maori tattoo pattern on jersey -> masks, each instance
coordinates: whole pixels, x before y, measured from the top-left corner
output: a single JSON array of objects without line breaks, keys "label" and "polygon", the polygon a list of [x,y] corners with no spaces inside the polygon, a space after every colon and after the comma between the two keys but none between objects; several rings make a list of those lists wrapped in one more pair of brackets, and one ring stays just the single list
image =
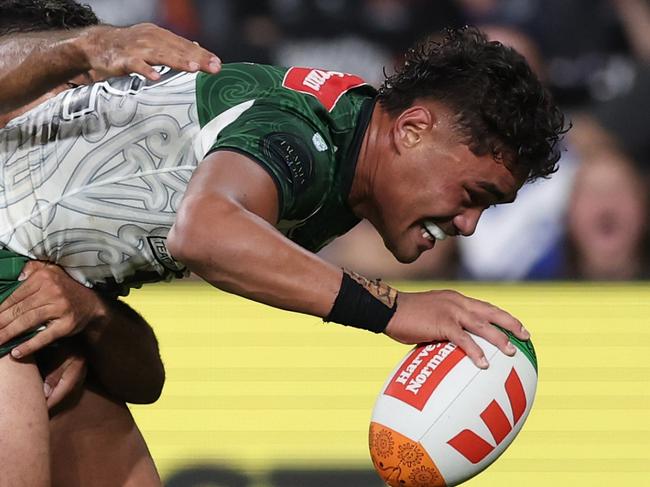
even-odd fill
[{"label": "maori tattoo pattern on jersey", "polygon": [[344,272],[348,274],[351,278],[364,287],[365,289],[386,306],[391,309],[395,306],[397,297],[397,290],[388,285],[380,279],[371,280],[364,277],[355,272],[345,269]]},{"label": "maori tattoo pattern on jersey", "polygon": [[[197,164],[192,145],[193,137],[199,131],[195,92],[195,74],[178,73],[164,68],[160,81],[152,83],[136,76],[121,77],[67,91],[9,123],[6,129],[0,131],[0,162],[5,170],[0,179],[0,243],[23,255],[59,263],[77,280],[90,285],[131,282],[136,285],[156,274],[159,280],[181,277],[185,269],[171,261],[161,262],[154,250],[160,252],[192,173]],[[152,249],[146,238],[157,237],[157,246]]]}]

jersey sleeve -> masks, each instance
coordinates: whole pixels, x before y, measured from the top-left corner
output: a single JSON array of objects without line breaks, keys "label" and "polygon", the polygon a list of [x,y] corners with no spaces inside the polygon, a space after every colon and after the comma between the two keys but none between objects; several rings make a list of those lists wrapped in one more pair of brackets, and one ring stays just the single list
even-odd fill
[{"label": "jersey sleeve", "polygon": [[225,127],[220,130],[207,153],[222,150],[231,150],[250,157],[269,173],[277,187],[279,198],[280,220],[297,220],[305,218],[315,211],[327,191],[326,182],[331,180],[331,143],[326,142],[324,136],[313,124],[301,117],[274,106],[257,106],[253,105]]}]

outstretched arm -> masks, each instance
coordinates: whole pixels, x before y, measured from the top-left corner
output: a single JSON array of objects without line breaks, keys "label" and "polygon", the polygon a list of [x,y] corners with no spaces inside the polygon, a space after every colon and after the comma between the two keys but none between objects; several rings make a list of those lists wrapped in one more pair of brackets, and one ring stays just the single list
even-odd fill
[{"label": "outstretched arm", "polygon": [[[237,153],[219,150],[208,156],[194,173],[167,241],[170,252],[193,271],[218,288],[276,307],[322,317],[329,316],[342,284],[342,271],[287,239],[274,228],[278,212],[278,196],[272,179],[257,163]],[[528,335],[518,320],[506,312],[490,304],[464,296],[457,292],[444,290],[421,293],[398,293],[396,311],[385,329],[387,335],[401,343],[417,343],[440,340],[451,340],[463,349],[479,367],[488,367],[482,350],[472,339],[467,331],[483,337],[497,346],[505,353],[512,355],[515,351],[506,335],[490,324],[497,324],[513,332],[520,338],[527,339]],[[355,280],[379,300],[390,293],[390,289],[377,289],[376,282],[353,276]]]},{"label": "outstretched arm", "polygon": [[132,73],[138,73],[154,81],[160,76],[152,66],[162,64],[184,71],[203,71],[216,74],[220,68],[220,60],[214,54],[187,40],[152,24],[139,24],[129,27],[122,28],[103,25],[65,31],[52,31],[18,34],[0,39],[0,113],[7,113],[30,102],[67,81],[92,70],[95,80]]},{"label": "outstretched arm", "polygon": [[235,152],[219,151],[210,155],[198,167],[191,180],[167,241],[170,252],[194,272],[216,287],[276,307],[323,317],[330,311],[338,292],[342,276],[341,270],[293,243],[274,228],[278,212],[278,194],[271,177],[256,163]]}]

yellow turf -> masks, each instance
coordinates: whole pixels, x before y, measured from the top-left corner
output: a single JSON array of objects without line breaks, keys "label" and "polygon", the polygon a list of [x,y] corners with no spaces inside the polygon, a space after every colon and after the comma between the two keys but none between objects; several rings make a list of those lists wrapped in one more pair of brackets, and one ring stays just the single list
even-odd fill
[{"label": "yellow turf", "polygon": [[[382,337],[255,304],[194,282],[151,286],[133,293],[128,301],[154,325],[160,341],[168,379],[162,398],[156,405],[132,408],[164,477],[183,465],[206,461],[229,465],[263,480],[265,471],[278,466],[372,468],[367,451],[367,428],[374,399],[388,373],[408,349]],[[492,467],[467,484],[473,486],[650,486],[650,285],[555,284],[529,285],[432,283],[398,286],[403,289],[449,286],[476,297],[490,301],[517,315],[532,332],[540,365],[540,379],[535,406],[522,432],[509,449]]]}]

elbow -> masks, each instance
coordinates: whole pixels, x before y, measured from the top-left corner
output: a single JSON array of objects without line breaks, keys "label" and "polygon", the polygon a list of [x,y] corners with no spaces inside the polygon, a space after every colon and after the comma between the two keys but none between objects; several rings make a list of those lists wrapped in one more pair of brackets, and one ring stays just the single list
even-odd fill
[{"label": "elbow", "polygon": [[[176,220],[167,237],[167,248],[174,259],[184,264],[193,271],[199,270],[206,261],[218,261],[222,250],[228,249],[229,236],[231,235],[229,222],[242,209],[234,203],[225,199],[206,196],[195,196],[184,199],[178,212]],[[220,245],[215,245],[216,241]]]}]

